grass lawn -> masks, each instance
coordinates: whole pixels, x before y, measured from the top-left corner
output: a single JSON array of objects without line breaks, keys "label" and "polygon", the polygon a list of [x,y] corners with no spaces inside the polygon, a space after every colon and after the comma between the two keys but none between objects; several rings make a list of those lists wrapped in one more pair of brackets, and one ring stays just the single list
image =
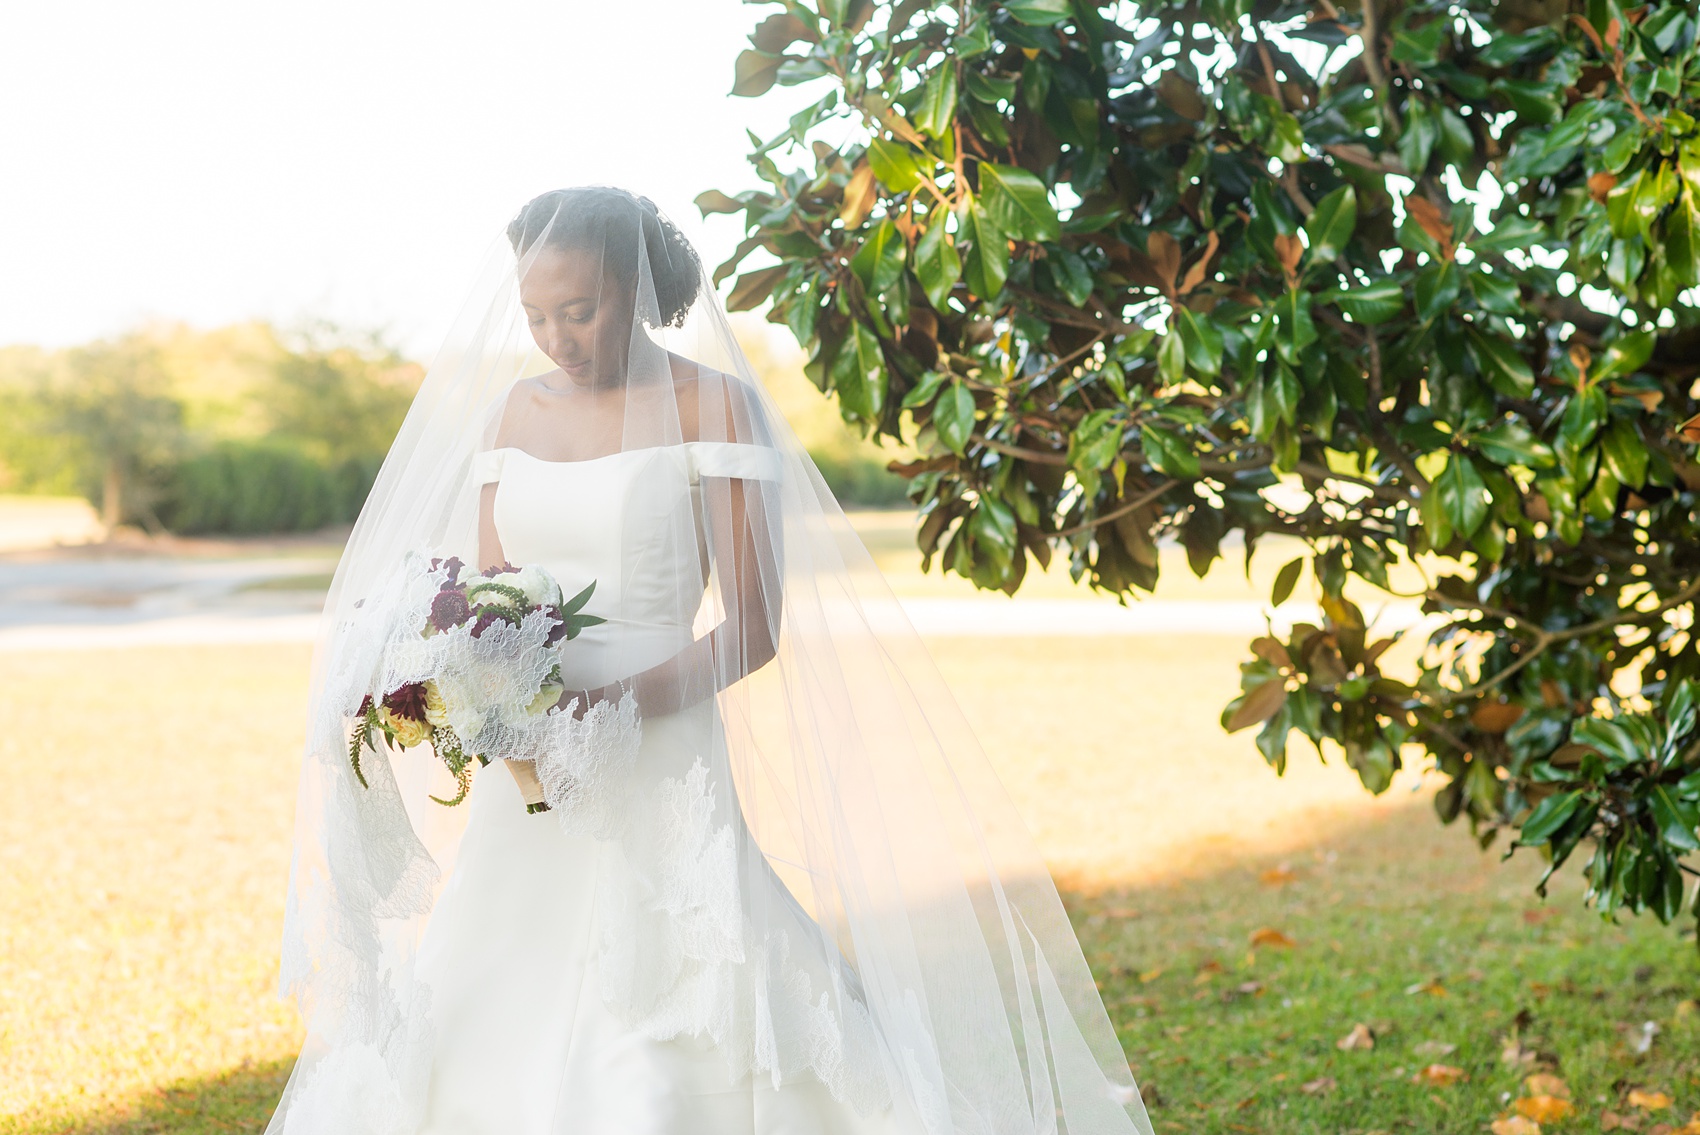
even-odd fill
[{"label": "grass lawn", "polygon": [[[1242,641],[1196,637],[937,641],[933,648],[1071,898],[1080,933],[1161,1132],[1485,1132],[1540,1071],[1561,1078],[1576,1113],[1547,1131],[1599,1132],[1607,1110],[1650,1135],[1656,1123],[1680,1126],[1700,1103],[1700,976],[1693,939],[1650,923],[1613,927],[1580,910],[1573,878],[1543,907],[1528,890],[1538,866],[1529,856],[1505,864],[1432,819],[1422,778],[1407,774],[1387,797],[1368,799],[1345,771],[1297,755],[1286,780],[1274,779],[1244,737],[1223,737],[1214,716],[1234,688]],[[294,1012],[272,996],[306,674],[305,648],[239,646],[0,656],[0,746],[8,787],[0,820],[0,1133],[257,1132],[263,1128],[300,1039]],[[1360,1025],[1358,1048],[1336,1047]]]}]

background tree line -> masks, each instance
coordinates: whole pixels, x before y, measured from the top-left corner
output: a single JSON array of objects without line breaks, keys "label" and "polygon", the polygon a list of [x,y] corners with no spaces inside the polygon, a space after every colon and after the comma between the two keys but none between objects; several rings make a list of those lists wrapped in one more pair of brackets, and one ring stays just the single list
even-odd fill
[{"label": "background tree line", "polygon": [[[30,347],[0,348],[0,492],[82,495],[95,505],[109,529],[125,523],[158,532],[251,534],[301,531],[353,521],[424,373],[383,338],[322,324],[286,331],[258,321],[207,331],[165,324],[56,352]],[[906,482],[884,468],[891,455],[844,429],[839,417],[799,373],[800,360],[756,326],[745,336],[752,361],[841,499],[864,506],[902,502]]]},{"label": "background tree line", "polygon": [[379,338],[319,325],[286,333],[262,322],[200,332],[181,326],[155,326],[57,352],[18,346],[0,352],[0,490],[81,494],[94,503],[108,527],[131,523],[153,531],[249,533],[300,531],[353,520],[423,374]]}]

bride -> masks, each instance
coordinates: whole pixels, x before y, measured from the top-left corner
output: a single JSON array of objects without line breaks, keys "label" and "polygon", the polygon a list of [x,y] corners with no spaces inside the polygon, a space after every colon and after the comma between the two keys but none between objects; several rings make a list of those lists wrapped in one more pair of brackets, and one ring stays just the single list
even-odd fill
[{"label": "bride", "polygon": [[[300,1002],[308,1039],[267,1135],[1079,1135],[1152,1130],[1051,879],[917,638],[814,467],[751,374],[693,249],[648,200],[609,188],[547,192],[520,211],[425,380],[357,524],[333,584],[316,661],[286,918],[282,989]],[[366,694],[389,689],[380,614],[402,603],[401,565],[451,555],[484,568],[540,566],[571,595],[594,584],[585,612],[603,620],[559,646],[561,742],[532,761],[496,761],[478,773],[466,804],[428,748],[386,749],[351,768],[348,741]]]}]

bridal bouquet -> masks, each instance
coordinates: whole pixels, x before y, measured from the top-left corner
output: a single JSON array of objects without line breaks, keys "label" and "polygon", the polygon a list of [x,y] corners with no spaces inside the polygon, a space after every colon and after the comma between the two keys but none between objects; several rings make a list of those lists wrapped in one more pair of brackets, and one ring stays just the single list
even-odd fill
[{"label": "bridal bouquet", "polygon": [[[579,613],[594,592],[595,581],[567,601],[554,577],[539,566],[507,566],[471,574],[457,558],[424,560],[410,557],[395,601],[385,606],[382,681],[360,704],[349,746],[349,759],[363,788],[367,783],[360,762],[364,750],[377,751],[377,733],[404,750],[428,743],[456,780],[458,792],[452,799],[430,798],[445,807],[460,804],[470,792],[472,760],[486,766],[492,759],[536,760],[543,721],[564,693],[557,646],[603,618]],[[547,803],[528,804],[528,811],[547,810]]]}]

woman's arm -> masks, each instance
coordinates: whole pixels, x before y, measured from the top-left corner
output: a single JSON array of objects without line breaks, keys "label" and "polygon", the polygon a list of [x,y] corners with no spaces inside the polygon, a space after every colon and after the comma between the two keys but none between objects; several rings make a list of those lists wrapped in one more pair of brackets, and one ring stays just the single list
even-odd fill
[{"label": "woman's arm", "polygon": [[506,560],[495,525],[493,511],[497,487],[497,481],[483,485],[480,493],[477,560],[480,571],[505,564]]}]

